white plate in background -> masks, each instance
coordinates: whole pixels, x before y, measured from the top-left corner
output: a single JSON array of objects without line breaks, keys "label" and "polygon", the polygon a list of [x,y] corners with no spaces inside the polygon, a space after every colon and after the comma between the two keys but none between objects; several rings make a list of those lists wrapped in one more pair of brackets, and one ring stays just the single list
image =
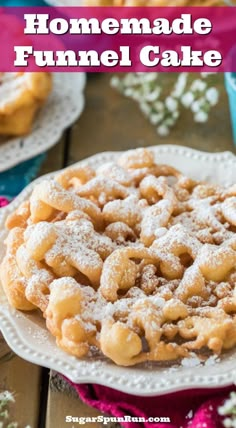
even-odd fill
[{"label": "white plate in background", "polygon": [[32,131],[26,136],[10,138],[5,141],[1,137],[0,150],[0,172],[4,171],[47,150],[57,143],[65,129],[71,125],[82,113],[84,106],[84,90],[86,79],[85,73],[53,73],[53,89],[46,102],[37,114],[33,124]]},{"label": "white plate in background", "polygon": [[83,0],[46,0],[47,3],[51,6],[64,6],[68,7],[79,6],[83,6]]}]

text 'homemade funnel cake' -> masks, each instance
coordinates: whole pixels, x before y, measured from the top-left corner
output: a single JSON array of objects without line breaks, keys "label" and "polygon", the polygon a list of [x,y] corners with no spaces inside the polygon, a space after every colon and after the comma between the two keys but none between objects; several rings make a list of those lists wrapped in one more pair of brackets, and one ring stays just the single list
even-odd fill
[{"label": "text 'homemade funnel cake'", "polygon": [[7,220],[6,227],[10,230],[6,242],[6,254],[1,266],[1,281],[10,304],[20,310],[40,309],[46,320],[47,327],[56,338],[58,346],[67,352],[78,357],[85,357],[94,346],[117,364],[127,366],[146,361],[166,361],[191,356],[194,351],[202,358],[211,352],[217,355],[236,344],[236,185],[227,188],[192,180],[170,166],[155,163],[153,153],[145,148],[123,153],[116,162],[104,164],[95,170],[88,166],[73,166],[60,173],[53,179],[48,179],[36,184],[29,200],[24,202]]},{"label": "text 'homemade funnel cake'", "polygon": [[52,88],[52,78],[51,74],[42,72],[43,73],[0,73],[0,135],[5,135],[14,136],[27,134],[30,130],[36,113],[48,97]]}]

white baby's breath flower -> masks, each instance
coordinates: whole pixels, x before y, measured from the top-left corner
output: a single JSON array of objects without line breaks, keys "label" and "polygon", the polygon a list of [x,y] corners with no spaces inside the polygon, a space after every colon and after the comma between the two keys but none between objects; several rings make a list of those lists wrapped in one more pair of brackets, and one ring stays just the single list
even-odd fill
[{"label": "white baby's breath flower", "polygon": [[194,116],[194,121],[198,123],[205,123],[208,119],[208,115],[205,111],[201,110],[199,110]]},{"label": "white baby's breath flower", "polygon": [[222,407],[222,413],[220,414],[224,415],[227,415],[231,413],[233,406],[234,405],[230,402],[232,401],[228,402],[229,403],[225,402],[227,403],[223,406]]},{"label": "white baby's breath flower", "polygon": [[3,391],[5,392],[1,392],[0,395],[0,401],[11,402],[15,402],[15,401],[14,397],[12,393],[8,391]]},{"label": "white baby's breath flower", "polygon": [[206,89],[207,85],[208,84],[204,81],[200,79],[197,79],[193,81],[191,87],[189,88],[193,91],[198,91],[202,92]]},{"label": "white baby's breath flower", "polygon": [[144,83],[146,82],[142,83],[141,87],[141,91],[144,97],[148,96],[150,94],[151,90],[149,83]]},{"label": "white baby's breath flower", "polygon": [[223,424],[225,428],[232,428],[233,427],[232,422],[233,421],[229,418],[225,418],[227,419],[224,419]]},{"label": "white baby's breath flower", "polygon": [[8,424],[7,428],[18,428],[18,423],[16,422],[12,422]]},{"label": "white baby's breath flower", "polygon": [[145,116],[149,116],[149,115],[151,111],[151,107],[145,102],[141,102],[139,106],[140,106],[140,110],[144,113]]},{"label": "white baby's breath flower", "polygon": [[159,84],[158,73],[151,73],[140,72],[136,73],[127,73],[123,77],[113,76],[110,84],[125,96],[137,102],[142,112],[149,120],[151,124],[155,125],[159,135],[164,136],[168,135],[172,126],[173,128],[179,117],[182,106],[193,111],[195,122],[203,123],[207,121],[211,106],[215,105],[218,101],[218,93],[217,88],[213,87],[208,88],[209,86],[207,82],[203,80],[211,73],[202,73],[200,78],[193,80],[192,85],[189,78],[189,73],[178,73],[175,82],[166,99],[163,99],[162,92],[163,85]]},{"label": "white baby's breath flower", "polygon": [[[1,418],[0,424],[0,428],[18,428],[18,422],[9,421],[10,418],[8,406],[9,406],[9,403],[13,402],[14,404],[15,400],[14,396],[11,392],[7,391],[3,391],[5,392],[0,392],[0,420]],[[31,428],[28,424],[25,428]]]},{"label": "white baby's breath flower", "polygon": [[226,415],[232,413],[232,410],[235,406],[236,408],[236,394],[235,392],[231,392],[229,398],[226,400],[224,402],[218,409],[218,413],[221,415]]},{"label": "white baby's breath flower", "polygon": [[224,406],[220,406],[219,408],[218,406],[218,414],[223,416],[224,414],[225,416],[225,411]]},{"label": "white baby's breath flower", "polygon": [[161,88],[159,87],[156,88],[156,89],[152,91],[145,95],[145,100],[149,102],[153,102],[157,100],[159,97],[161,92]]},{"label": "white baby's breath flower", "polygon": [[196,113],[199,112],[200,108],[201,110],[201,106],[198,100],[197,100],[193,102],[191,106],[191,108],[192,112]]},{"label": "white baby's breath flower", "polygon": [[187,72],[183,72],[179,74],[177,80],[177,84],[183,85],[187,83],[188,75],[190,74]]},{"label": "white baby's breath flower", "polygon": [[127,73],[127,74],[124,79],[123,82],[124,86],[132,86],[136,84],[136,78],[134,73]]},{"label": "white baby's breath flower", "polygon": [[133,90],[132,97],[132,99],[140,103],[141,101],[142,103],[143,97],[139,90]]},{"label": "white baby's breath flower", "polygon": [[170,112],[172,112],[176,111],[178,107],[178,103],[176,99],[170,96],[168,96],[165,101],[165,104],[167,108]]},{"label": "white baby's breath flower", "polygon": [[162,112],[164,109],[164,103],[160,101],[156,101],[153,105],[153,106],[157,112]]},{"label": "white baby's breath flower", "polygon": [[211,88],[207,89],[205,96],[207,100],[211,106],[215,106],[218,102],[219,97],[219,93],[217,89],[218,88],[213,87],[209,87]]},{"label": "white baby's breath flower", "polygon": [[187,83],[188,73],[180,73],[177,79],[177,81],[175,85],[174,89],[171,94],[172,96],[176,98],[180,98],[184,92]]},{"label": "white baby's breath flower", "polygon": [[189,91],[185,93],[181,98],[181,102],[184,107],[189,108],[191,104],[192,104],[194,100],[194,96],[192,92]]},{"label": "white baby's breath flower", "polygon": [[172,115],[174,119],[178,119],[180,115],[179,111],[175,110],[177,111],[173,112],[173,115]]},{"label": "white baby's breath flower", "polygon": [[215,74],[217,73],[215,72],[202,72],[201,75],[201,77],[205,79],[206,78],[210,75]]},{"label": "white baby's breath flower", "polygon": [[164,137],[165,136],[169,135],[170,130],[169,130],[168,126],[167,126],[164,124],[161,125],[157,128],[157,132],[159,135]]},{"label": "white baby's breath flower", "polygon": [[176,122],[176,121],[173,117],[173,116],[166,118],[165,121],[165,125],[169,126],[167,127],[172,127]]},{"label": "white baby's breath flower", "polygon": [[152,72],[154,73],[150,72],[152,73],[144,73],[143,78],[142,76],[143,80],[143,81],[148,82],[152,82],[156,80],[158,75],[158,73]]},{"label": "white baby's breath flower", "polygon": [[150,116],[150,120],[151,124],[155,125],[159,123],[163,120],[164,115],[163,111],[162,113],[152,113]]},{"label": "white baby's breath flower", "polygon": [[120,88],[120,79],[116,76],[112,76],[111,80],[110,81],[111,86],[116,89],[119,88]]},{"label": "white baby's breath flower", "polygon": [[137,73],[135,74],[134,72],[135,76],[134,81],[135,81],[135,85],[137,86],[141,86],[145,83],[142,75],[138,75]]},{"label": "white baby's breath flower", "polygon": [[0,417],[2,417],[4,419],[8,419],[9,415],[8,409],[6,409],[0,412]]},{"label": "white baby's breath flower", "polygon": [[134,91],[135,90],[131,87],[128,87],[124,89],[124,96],[129,97],[133,97]]},{"label": "white baby's breath flower", "polygon": [[236,410],[236,394],[235,392],[231,392],[229,398],[224,401],[223,405],[221,405],[218,409],[218,413],[222,416],[227,416],[223,421],[223,426],[226,428],[236,428],[236,416],[235,418]]},{"label": "white baby's breath flower", "polygon": [[171,95],[176,98],[180,98],[183,95],[185,87],[179,86],[181,85],[176,85],[176,86],[172,92]]},{"label": "white baby's breath flower", "polygon": [[205,102],[204,98],[201,98],[196,100],[192,103],[191,107],[191,111],[195,113],[199,112],[202,108],[204,106]]},{"label": "white baby's breath flower", "polygon": [[234,392],[233,391],[230,395],[230,398],[227,400],[226,401],[224,406],[230,408],[230,409],[235,406],[236,406],[236,393]]}]

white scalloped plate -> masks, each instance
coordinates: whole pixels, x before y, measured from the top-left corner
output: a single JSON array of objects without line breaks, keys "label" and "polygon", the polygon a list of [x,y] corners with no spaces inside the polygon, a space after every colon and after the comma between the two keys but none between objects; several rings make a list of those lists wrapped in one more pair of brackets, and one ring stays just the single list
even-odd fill
[{"label": "white scalloped plate", "polygon": [[[36,313],[23,313],[10,308],[2,291],[0,297],[0,327],[7,342],[14,352],[23,358],[39,365],[47,367],[60,372],[76,383],[95,383],[107,386],[132,394],[143,396],[152,396],[192,388],[205,388],[225,386],[236,381],[236,349],[232,350],[224,354],[219,361],[212,364],[212,359],[208,360],[208,364],[191,367],[176,364],[171,367],[165,367],[160,364],[148,364],[130,368],[119,367],[106,359],[98,356],[80,360],[65,353],[56,347],[54,339],[46,329],[44,320]],[[193,178],[197,178],[227,185],[236,183],[236,157],[229,152],[209,154],[178,146],[163,145],[152,147],[158,162],[167,163],[174,166]],[[3,240],[6,235],[4,228],[4,222],[7,215],[15,209],[25,199],[30,195],[35,183],[43,179],[41,177],[29,186],[8,206],[0,210],[0,260],[4,254]],[[119,156],[118,152],[106,152],[92,157],[82,162],[96,167]]]},{"label": "white scalloped plate", "polygon": [[78,6],[82,6],[83,4],[83,0],[46,0],[47,3],[51,6],[61,7],[62,6],[69,7]]},{"label": "white scalloped plate", "polygon": [[0,143],[0,172],[4,171],[47,150],[58,142],[64,130],[68,127],[79,117],[83,110],[84,106],[84,96],[83,92],[86,80],[86,73],[53,73],[53,90],[44,106],[40,110],[35,120],[31,133],[28,136],[12,138]]}]

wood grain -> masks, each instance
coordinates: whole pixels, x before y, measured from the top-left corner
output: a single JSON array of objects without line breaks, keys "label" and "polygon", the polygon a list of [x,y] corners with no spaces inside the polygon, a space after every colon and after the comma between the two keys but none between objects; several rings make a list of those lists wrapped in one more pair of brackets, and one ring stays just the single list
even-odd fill
[{"label": "wood grain", "polygon": [[[200,124],[194,123],[191,112],[186,111],[173,129],[168,137],[162,138],[157,135],[154,125],[153,127],[140,111],[137,103],[124,97],[109,86],[111,76],[108,72],[107,74],[90,76],[86,90],[86,105],[85,110],[80,119],[72,128],[72,138],[69,162],[72,163],[96,153],[104,151],[124,150],[144,146],[149,146],[159,144],[175,144],[182,145],[205,151],[209,151],[214,152],[228,150],[234,151],[229,113],[227,96],[224,88],[223,75],[219,74],[217,78],[217,86],[221,92],[220,101],[218,105],[212,109],[208,122],[204,124]],[[166,72],[163,80],[167,88],[172,84],[173,75],[171,78]]]},{"label": "wood grain", "polygon": [[39,176],[49,173],[53,171],[56,171],[64,167],[64,159],[65,145],[66,143],[65,132],[59,142],[48,151],[47,154],[45,161],[43,163],[39,172]]},{"label": "wood grain", "polygon": [[11,421],[16,421],[19,423],[19,427],[24,427],[29,425],[33,428],[37,428],[39,412],[40,400],[41,371],[41,367],[32,364],[23,360],[16,356],[8,361],[0,363],[0,391],[8,390],[14,393],[16,403],[11,405],[10,408]]},{"label": "wood grain", "polygon": [[[60,379],[52,371],[50,379],[50,385],[48,397],[46,428],[71,428],[73,425],[73,423],[66,423],[65,420],[67,415],[84,418],[89,417],[96,417],[102,413],[88,406],[82,402],[72,388],[68,385],[65,386],[65,382],[60,383]],[[90,422],[85,423],[86,428],[102,428],[102,423]],[[77,426],[76,422],[74,425]]]}]

